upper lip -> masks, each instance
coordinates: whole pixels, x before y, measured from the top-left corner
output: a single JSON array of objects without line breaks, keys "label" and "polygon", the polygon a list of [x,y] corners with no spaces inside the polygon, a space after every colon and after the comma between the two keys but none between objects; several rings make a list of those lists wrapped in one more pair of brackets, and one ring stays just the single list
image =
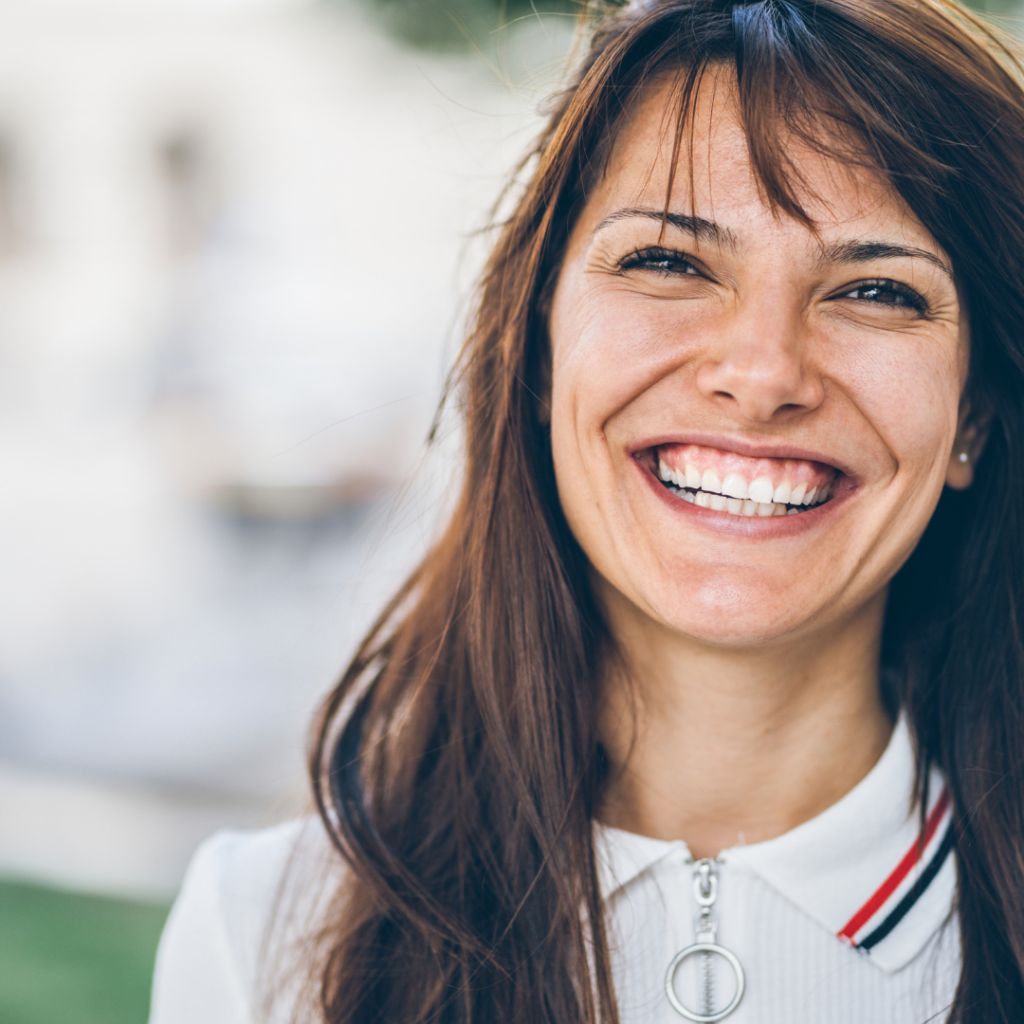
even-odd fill
[{"label": "upper lip", "polygon": [[692,432],[679,432],[660,435],[638,441],[629,446],[628,452],[631,457],[650,449],[669,444],[689,444],[718,449],[754,459],[761,458],[803,460],[816,462],[837,469],[852,481],[856,482],[858,474],[850,465],[832,453],[796,445],[760,439],[755,441],[735,435]]}]

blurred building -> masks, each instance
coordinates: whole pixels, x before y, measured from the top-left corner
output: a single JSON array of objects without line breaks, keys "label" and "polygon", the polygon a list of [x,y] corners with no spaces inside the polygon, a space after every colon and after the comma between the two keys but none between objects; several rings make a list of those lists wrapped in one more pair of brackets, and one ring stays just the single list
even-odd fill
[{"label": "blurred building", "polygon": [[222,823],[258,823],[302,805],[302,743],[308,719],[358,637],[430,536],[450,468],[443,450],[424,468],[424,441],[458,337],[460,306],[477,260],[470,239],[533,130],[536,97],[556,83],[572,36],[570,19],[527,19],[509,28],[488,52],[441,56],[411,49],[382,33],[369,8],[276,0],[0,0],[0,871],[102,890],[159,894],[173,889],[194,842]]}]

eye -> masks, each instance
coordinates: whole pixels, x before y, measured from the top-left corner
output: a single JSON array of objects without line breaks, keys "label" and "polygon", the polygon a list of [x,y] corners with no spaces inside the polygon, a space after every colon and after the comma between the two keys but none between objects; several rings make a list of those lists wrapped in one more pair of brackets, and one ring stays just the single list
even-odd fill
[{"label": "eye", "polygon": [[618,265],[619,271],[644,270],[667,276],[697,276],[698,272],[690,260],[681,252],[659,246],[637,249],[622,259]]},{"label": "eye", "polygon": [[861,282],[851,289],[836,297],[844,298],[885,307],[905,308],[921,313],[927,312],[927,304],[921,295],[906,285],[890,279],[877,279]]}]

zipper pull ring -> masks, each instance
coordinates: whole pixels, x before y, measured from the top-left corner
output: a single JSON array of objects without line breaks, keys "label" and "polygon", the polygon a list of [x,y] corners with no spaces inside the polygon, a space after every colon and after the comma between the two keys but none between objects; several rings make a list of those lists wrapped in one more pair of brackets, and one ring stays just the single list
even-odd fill
[{"label": "zipper pull ring", "polygon": [[[676,954],[668,968],[665,982],[666,994],[674,1010],[687,1020],[703,1024],[713,1024],[730,1015],[740,1003],[745,989],[745,975],[738,958],[729,950],[717,944],[718,925],[715,907],[718,896],[719,877],[717,859],[704,858],[694,863],[693,894],[698,909],[693,921],[697,940]],[[700,956],[700,978],[698,1000],[702,1006],[699,1011],[693,1010],[682,1002],[675,988],[676,974],[683,962],[693,956]],[[724,959],[734,974],[736,987],[724,1007],[719,1005],[715,982],[715,957]]]}]

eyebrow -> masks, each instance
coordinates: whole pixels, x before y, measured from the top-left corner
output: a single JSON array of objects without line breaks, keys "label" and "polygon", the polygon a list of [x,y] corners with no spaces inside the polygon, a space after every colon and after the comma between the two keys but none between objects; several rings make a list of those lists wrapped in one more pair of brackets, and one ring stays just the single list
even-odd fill
[{"label": "eyebrow", "polygon": [[643,218],[670,224],[700,241],[712,243],[734,250],[738,247],[736,237],[731,231],[703,218],[685,215],[657,209],[625,208],[614,212],[605,217],[594,229],[594,235],[612,223],[630,218]]},{"label": "eyebrow", "polygon": [[822,248],[821,259],[822,263],[863,263],[881,259],[908,258],[925,260],[942,270],[951,280],[955,280],[952,269],[947,262],[934,253],[921,248],[888,242],[870,241],[845,241],[831,244]]},{"label": "eyebrow", "polygon": [[[929,250],[892,242],[849,240],[830,244],[822,248],[821,263],[864,263],[882,259],[908,258],[925,260],[940,269],[955,283],[952,267],[939,256]],[[635,208],[624,208],[609,214],[593,229],[594,236],[611,223],[632,218],[642,218],[670,224],[698,240],[712,243],[734,250],[738,248],[737,238],[730,230],[704,218],[655,209]]]}]

